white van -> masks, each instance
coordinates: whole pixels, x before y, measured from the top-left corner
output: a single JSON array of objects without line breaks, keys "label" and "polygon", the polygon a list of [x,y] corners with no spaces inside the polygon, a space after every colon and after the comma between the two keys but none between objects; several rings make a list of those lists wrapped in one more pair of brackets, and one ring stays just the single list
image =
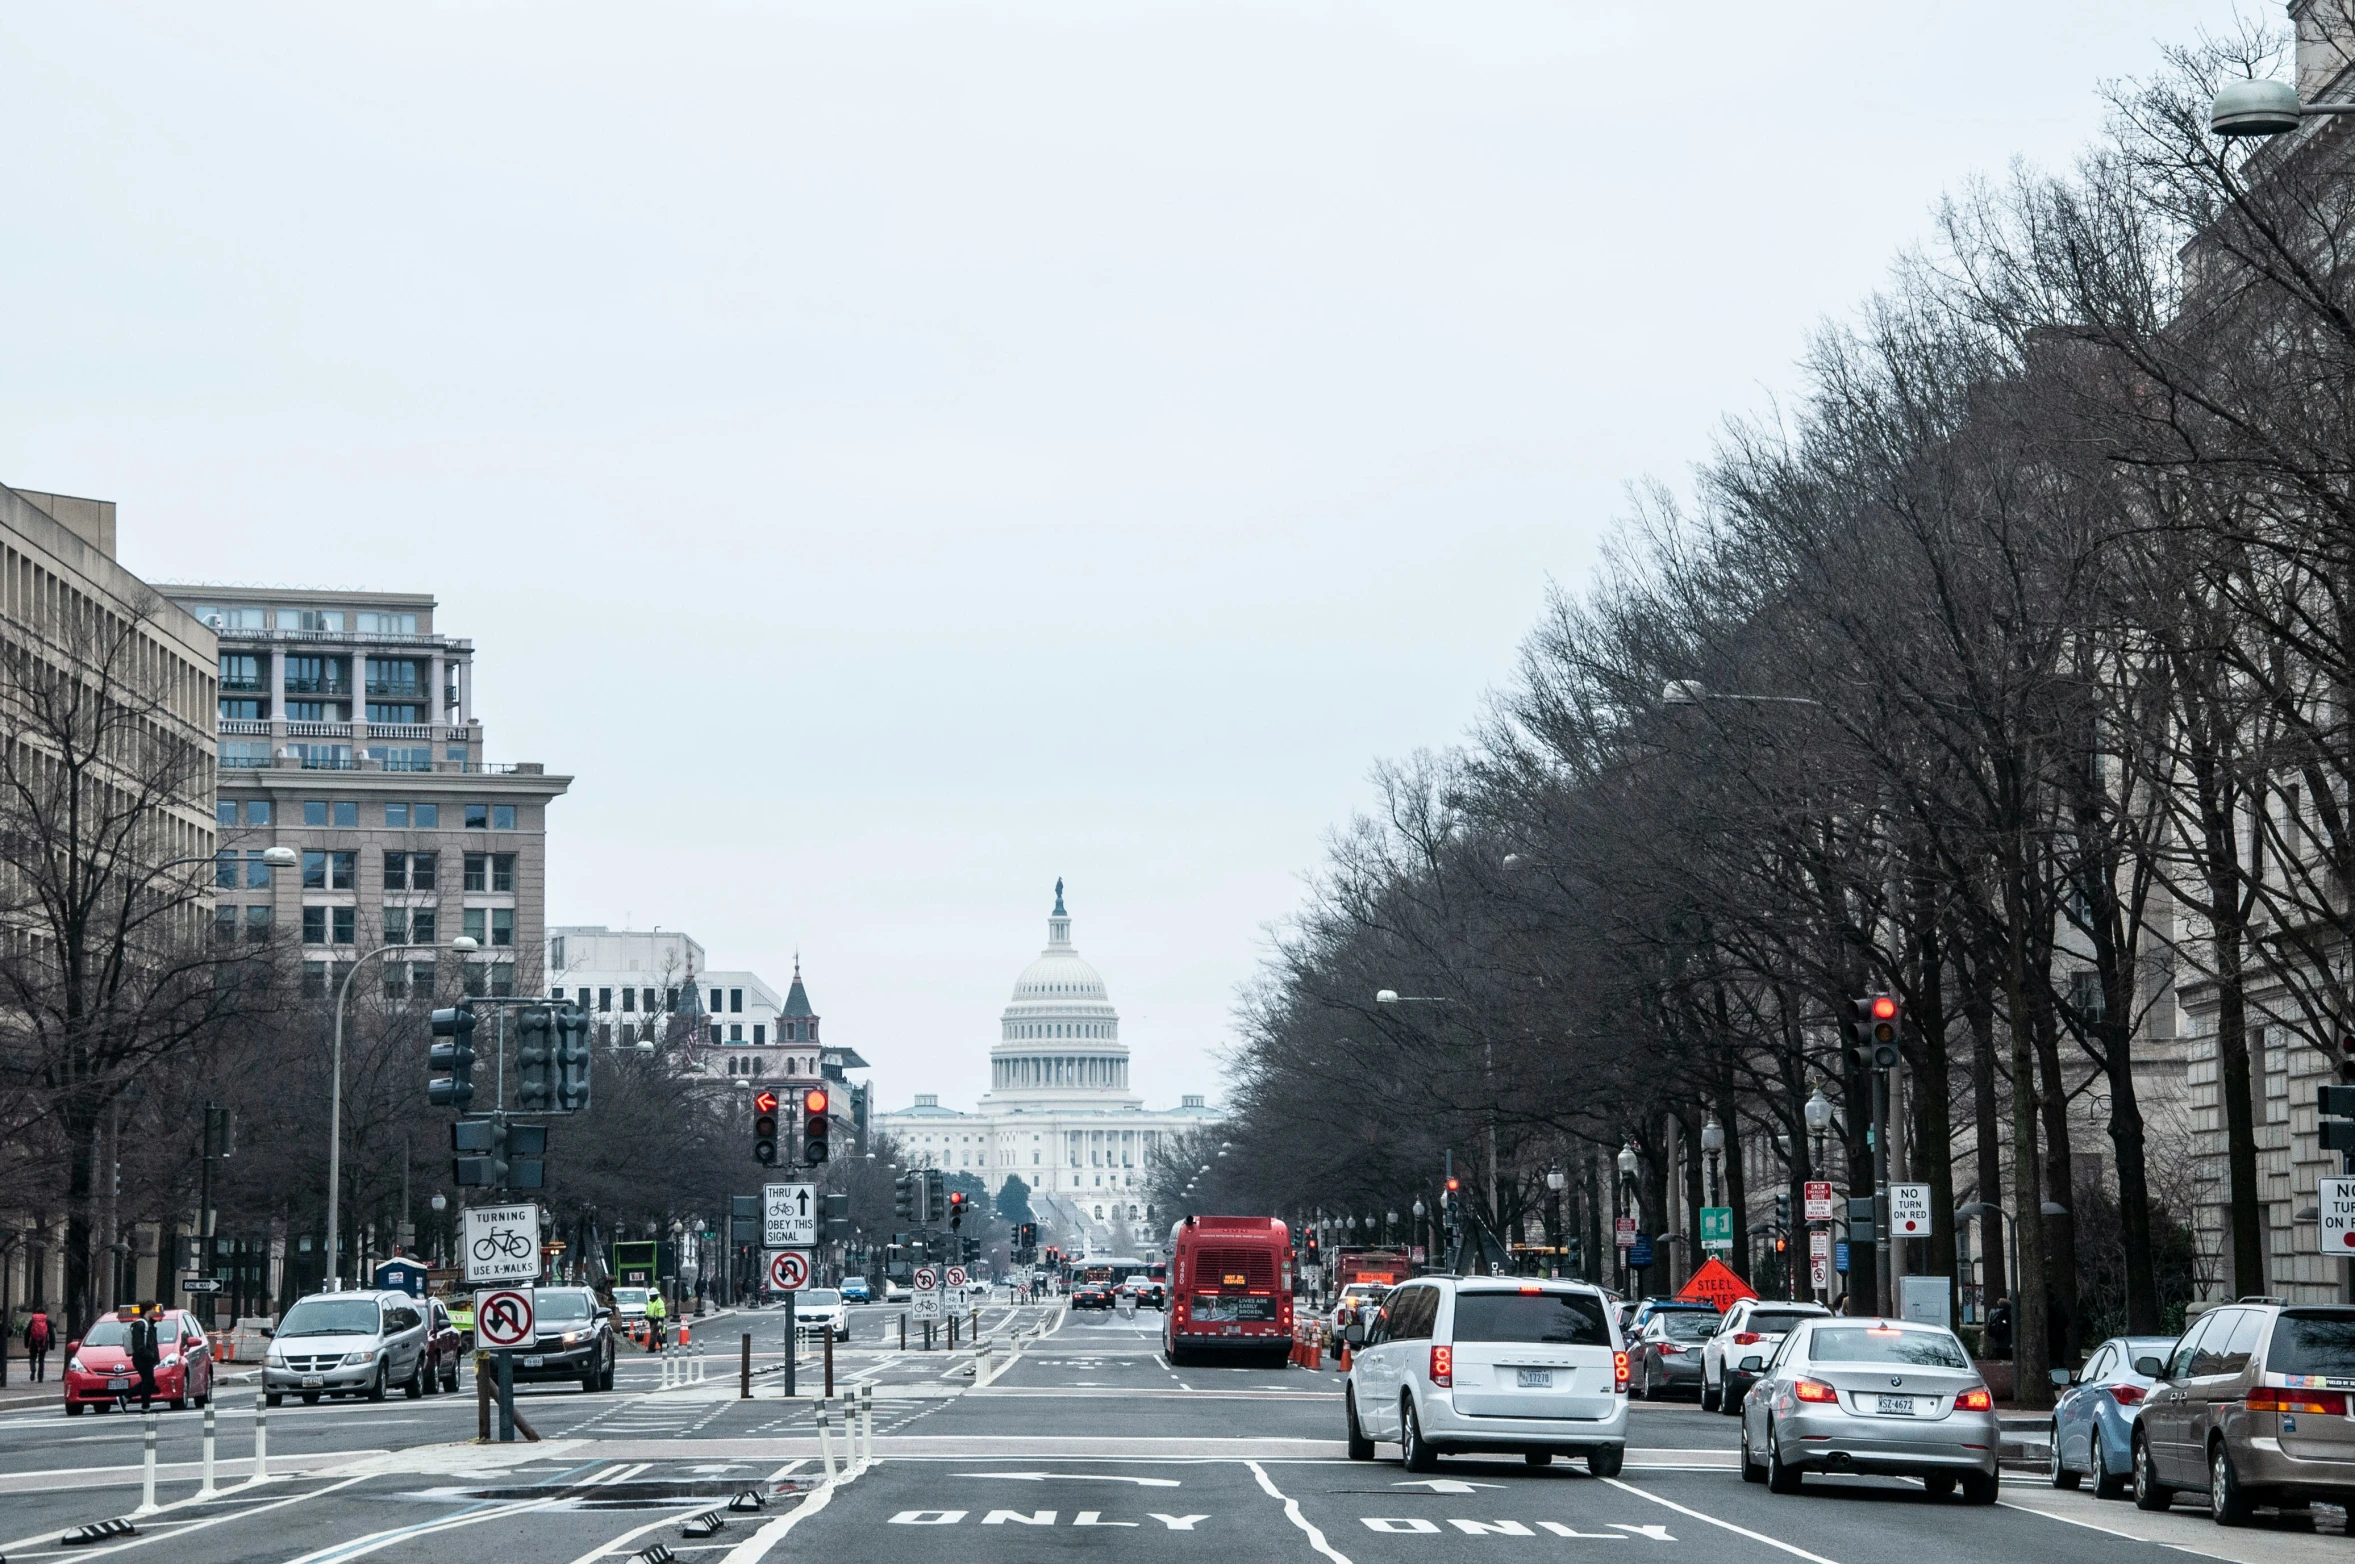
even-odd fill
[{"label": "white van", "polygon": [[1629,1360],[1607,1297],[1593,1285],[1561,1280],[1440,1276],[1411,1279],[1391,1290],[1371,1325],[1347,1327],[1353,1341],[1362,1334],[1344,1394],[1349,1457],[1372,1460],[1376,1441],[1397,1441],[1408,1470],[1430,1471],[1442,1453],[1519,1450],[1531,1466],[1547,1464],[1555,1454],[1584,1455],[1595,1476],[1616,1476],[1623,1464],[1628,1411]]}]

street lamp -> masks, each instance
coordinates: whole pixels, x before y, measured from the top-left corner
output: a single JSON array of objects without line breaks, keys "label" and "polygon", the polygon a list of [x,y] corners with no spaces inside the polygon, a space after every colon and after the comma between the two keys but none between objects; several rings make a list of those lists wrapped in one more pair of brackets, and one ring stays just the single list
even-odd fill
[{"label": "street lamp", "polygon": [[1661,702],[1667,706],[1699,706],[1708,701],[1723,701],[1820,706],[1822,702],[1809,697],[1746,694],[1711,691],[1697,680],[1670,680],[1662,687]]},{"label": "street lamp", "polygon": [[1713,1114],[1704,1124],[1700,1135],[1701,1144],[1708,1158],[1709,1178],[1709,1203],[1713,1205],[1718,1202],[1719,1161],[1725,1142],[1725,1133],[1722,1125]]},{"label": "street lamp", "polygon": [[2231,82],[2217,92],[2211,103],[2210,130],[2222,138],[2266,137],[2294,130],[2304,117],[2355,113],[2355,103],[2300,102],[2294,85],[2271,80],[2253,79]]},{"label": "street lamp", "polygon": [[[1567,1254],[1567,1245],[1562,1226],[1561,1197],[1567,1183],[1567,1178],[1559,1163],[1550,1165],[1543,1178],[1548,1191],[1546,1217],[1547,1238],[1549,1247],[1557,1251],[1557,1256]],[[1558,1277],[1562,1271],[1557,1257],[1549,1267],[1549,1274]]]},{"label": "street lamp", "polygon": [[[340,1292],[339,1255],[341,1061],[345,1004],[352,980],[366,962],[399,951],[412,951],[416,947],[384,945],[357,958],[338,984],[335,1008],[331,1068],[330,1148],[324,1291]],[[453,949],[463,954],[480,948],[478,940],[461,934],[450,943]],[[266,849],[263,861],[269,861],[269,852],[282,852],[293,858],[292,849]]]}]

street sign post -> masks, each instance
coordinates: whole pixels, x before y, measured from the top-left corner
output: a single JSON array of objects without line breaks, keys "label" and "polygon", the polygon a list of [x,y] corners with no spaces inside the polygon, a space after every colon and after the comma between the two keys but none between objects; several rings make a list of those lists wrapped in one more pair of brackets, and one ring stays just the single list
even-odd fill
[{"label": "street sign post", "polygon": [[2355,1176],[2323,1176],[2318,1181],[2318,1246],[2322,1255],[2355,1256]]},{"label": "street sign post", "polygon": [[1804,1201],[1804,1219],[1808,1221],[1831,1221],[1835,1215],[1833,1187],[1829,1181],[1806,1181],[1803,1187]]},{"label": "street sign post", "polygon": [[930,1265],[916,1268],[913,1274],[913,1315],[920,1320],[939,1319],[943,1310],[943,1301],[940,1289],[941,1278],[938,1270]]},{"label": "street sign post", "polygon": [[1700,1211],[1701,1246],[1705,1252],[1730,1253],[1733,1247],[1733,1213],[1731,1207],[1717,1206],[1703,1206]]},{"label": "street sign post", "polygon": [[465,1279],[469,1284],[535,1282],[541,1270],[538,1206],[528,1203],[466,1208],[462,1213],[461,1247]]},{"label": "street sign post", "polygon": [[1829,1231],[1820,1230],[1810,1233],[1810,1270],[1812,1286],[1818,1291],[1826,1290],[1828,1286],[1832,1241]]},{"label": "street sign post", "polygon": [[798,1291],[808,1286],[810,1272],[809,1257],[805,1252],[797,1250],[782,1250],[768,1256],[768,1277],[771,1288],[776,1291],[790,1293]]},{"label": "street sign post", "polygon": [[500,1288],[477,1292],[475,1299],[476,1336],[482,1346],[495,1349],[509,1349],[529,1345],[535,1340],[535,1296],[532,1288]]},{"label": "street sign post", "polygon": [[769,1249],[814,1248],[818,1241],[818,1225],[821,1209],[816,1186],[808,1183],[773,1183],[764,1185],[764,1247]]},{"label": "street sign post", "polygon": [[1622,1250],[1633,1249],[1637,1239],[1637,1220],[1633,1217],[1622,1216],[1614,1220],[1614,1237],[1616,1246]]},{"label": "street sign post", "polygon": [[1924,1183],[1890,1183],[1888,1187],[1890,1207],[1890,1228],[1895,1238],[1927,1238],[1932,1233],[1931,1185]]},{"label": "street sign post", "polygon": [[1653,1241],[1650,1236],[1638,1234],[1629,1248],[1628,1263],[1631,1268],[1639,1270],[1649,1269],[1653,1262]]}]

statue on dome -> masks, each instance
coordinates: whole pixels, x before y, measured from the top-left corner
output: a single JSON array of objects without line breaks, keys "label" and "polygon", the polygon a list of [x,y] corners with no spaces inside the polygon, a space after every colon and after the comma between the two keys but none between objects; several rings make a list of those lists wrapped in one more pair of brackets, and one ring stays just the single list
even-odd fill
[{"label": "statue on dome", "polygon": [[1055,886],[1055,904],[1053,910],[1053,915],[1058,917],[1067,916],[1064,904],[1064,883],[1062,878],[1058,877]]}]

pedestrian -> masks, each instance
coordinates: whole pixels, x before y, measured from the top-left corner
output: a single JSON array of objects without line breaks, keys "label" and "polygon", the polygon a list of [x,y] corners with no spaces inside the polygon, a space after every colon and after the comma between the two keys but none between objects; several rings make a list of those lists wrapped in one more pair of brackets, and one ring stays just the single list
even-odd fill
[{"label": "pedestrian", "polygon": [[1849,1312],[1849,1294],[1845,1291],[1841,1291],[1834,1299],[1831,1306],[1831,1313],[1836,1316],[1846,1316]]},{"label": "pedestrian", "polygon": [[2012,1306],[2007,1297],[1998,1299],[1989,1313],[1986,1330],[1987,1351],[1990,1358],[2003,1359],[2012,1356],[2014,1323]]},{"label": "pedestrian", "polygon": [[37,1382],[45,1379],[45,1360],[54,1343],[54,1328],[45,1310],[36,1305],[25,1327],[24,1337],[30,1368],[30,1379]]},{"label": "pedestrian", "polygon": [[[152,1302],[134,1306],[130,1326],[130,1357],[139,1377],[138,1392],[143,1413],[151,1410],[157,1388],[155,1372],[160,1360],[159,1329],[161,1307]],[[128,1393],[123,1398],[127,1409]]]},{"label": "pedestrian", "polygon": [[648,1327],[648,1353],[660,1352],[663,1340],[666,1309],[662,1289],[658,1285],[649,1288],[646,1305],[646,1319]]}]

